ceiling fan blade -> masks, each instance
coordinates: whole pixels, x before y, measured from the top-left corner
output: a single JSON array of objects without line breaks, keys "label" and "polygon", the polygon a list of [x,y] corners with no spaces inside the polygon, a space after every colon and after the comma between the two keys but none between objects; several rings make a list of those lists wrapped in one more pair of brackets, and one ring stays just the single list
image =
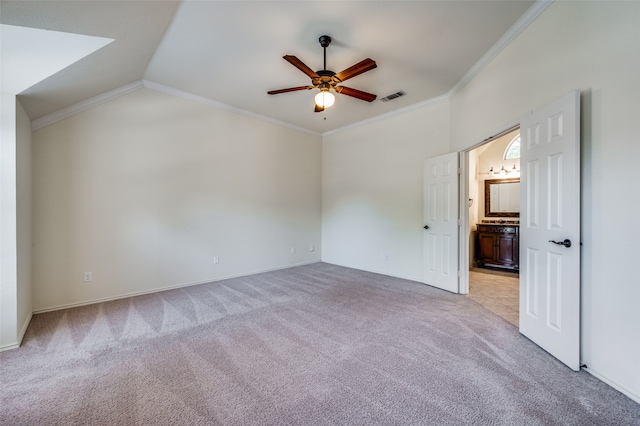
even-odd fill
[{"label": "ceiling fan blade", "polygon": [[320,106],[316,104],[315,107],[314,112],[320,112],[324,111],[325,108]]},{"label": "ceiling fan blade", "polygon": [[368,58],[336,74],[335,77],[341,81],[345,81],[348,79],[373,69],[377,67],[376,63],[372,59]]},{"label": "ceiling fan blade", "polygon": [[313,78],[317,78],[319,77],[317,73],[311,69],[309,67],[296,57],[291,55],[285,55],[283,58],[300,70],[308,76],[313,79]]},{"label": "ceiling fan blade", "polygon": [[299,87],[294,87],[290,88],[275,90],[267,92],[267,93],[271,95],[296,91],[313,89],[315,87],[313,86],[297,86]]},{"label": "ceiling fan blade", "polygon": [[371,102],[376,99],[377,95],[344,86],[335,86],[335,91],[341,94],[353,97],[369,102]]}]

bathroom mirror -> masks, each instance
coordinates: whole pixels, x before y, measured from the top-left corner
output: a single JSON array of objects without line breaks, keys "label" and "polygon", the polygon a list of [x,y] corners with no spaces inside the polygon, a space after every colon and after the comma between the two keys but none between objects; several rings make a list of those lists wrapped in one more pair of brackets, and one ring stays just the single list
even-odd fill
[{"label": "bathroom mirror", "polygon": [[509,179],[497,179],[485,180],[485,217],[519,217],[520,207],[520,178],[511,178]]}]

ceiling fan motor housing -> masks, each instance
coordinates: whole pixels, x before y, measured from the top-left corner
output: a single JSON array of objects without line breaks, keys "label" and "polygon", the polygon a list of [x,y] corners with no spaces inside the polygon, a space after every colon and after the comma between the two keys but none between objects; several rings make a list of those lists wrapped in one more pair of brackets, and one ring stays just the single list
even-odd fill
[{"label": "ceiling fan motor housing", "polygon": [[326,35],[323,35],[319,37],[319,39],[320,45],[324,48],[328,47],[332,41],[330,36]]},{"label": "ceiling fan motor housing", "polygon": [[317,70],[318,78],[312,78],[312,84],[321,88],[334,88],[337,84],[341,82],[335,75],[336,73],[332,71],[328,70]]}]

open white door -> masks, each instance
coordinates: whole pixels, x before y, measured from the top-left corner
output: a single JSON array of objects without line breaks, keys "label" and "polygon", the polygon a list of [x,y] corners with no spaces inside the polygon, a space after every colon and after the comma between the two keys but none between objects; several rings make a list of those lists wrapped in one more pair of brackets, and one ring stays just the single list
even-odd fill
[{"label": "open white door", "polygon": [[521,206],[520,245],[520,332],[574,370],[579,370],[580,306],[580,173],[579,92],[573,92],[560,99],[523,117],[521,124]]},{"label": "open white door", "polygon": [[423,250],[424,266],[423,279],[424,283],[458,294],[458,193],[459,189],[458,152],[448,154],[424,160],[424,180],[423,209],[424,225]]}]

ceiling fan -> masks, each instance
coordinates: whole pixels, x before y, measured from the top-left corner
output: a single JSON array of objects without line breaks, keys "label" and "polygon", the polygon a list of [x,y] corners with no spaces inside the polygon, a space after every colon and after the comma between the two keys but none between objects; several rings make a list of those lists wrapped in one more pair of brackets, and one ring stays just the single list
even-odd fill
[{"label": "ceiling fan", "polygon": [[337,86],[348,79],[378,67],[372,59],[368,58],[338,73],[326,69],[326,49],[332,41],[329,35],[324,35],[319,38],[320,45],[324,48],[324,69],[315,72],[296,57],[291,55],[285,55],[283,58],[311,78],[312,85],[301,86],[277,90],[269,91],[268,94],[272,95],[296,91],[318,88],[320,91],[315,98],[316,103],[315,108],[315,112],[320,112],[334,104],[335,99],[334,95],[329,91],[332,89],[338,93],[366,101],[371,102],[376,99],[376,95],[344,86]]}]

